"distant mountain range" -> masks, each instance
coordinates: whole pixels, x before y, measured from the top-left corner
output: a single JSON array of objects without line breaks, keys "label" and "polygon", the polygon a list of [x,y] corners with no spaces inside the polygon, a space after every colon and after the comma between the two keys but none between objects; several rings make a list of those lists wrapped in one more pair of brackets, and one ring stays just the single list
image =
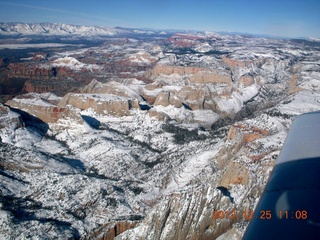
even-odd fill
[{"label": "distant mountain range", "polygon": [[140,29],[122,28],[119,27],[113,28],[94,26],[84,26],[67,24],[55,23],[0,23],[0,35],[14,36],[23,35],[32,35],[55,36],[67,36],[74,35],[86,37],[95,36],[114,36],[126,34],[143,35],[164,35],[168,33],[162,31],[156,31]]},{"label": "distant mountain range", "polygon": [[[161,30],[138,28],[109,27],[89,26],[85,26],[68,24],[56,23],[30,23],[10,22],[8,23],[0,22],[0,36],[26,36],[30,35],[51,36],[74,36],[87,38],[94,37],[109,37],[124,36],[128,37],[133,36],[164,36],[179,32],[184,32],[188,33],[193,32],[204,32],[202,31],[170,30],[166,29],[167,30],[159,29]],[[218,34],[227,35],[237,35],[258,37],[269,38],[273,38],[284,39],[284,37],[259,34],[254,34],[235,32],[217,32]],[[314,38],[306,40],[313,41],[320,41],[320,39]],[[306,39],[302,37],[298,39]]]},{"label": "distant mountain range", "polygon": [[107,28],[92,26],[83,26],[66,24],[54,23],[31,23],[33,24],[25,23],[0,23],[0,34],[5,35],[60,35],[58,36],[69,35],[92,36],[92,35],[107,36],[113,36],[117,34],[119,30],[111,28]]}]

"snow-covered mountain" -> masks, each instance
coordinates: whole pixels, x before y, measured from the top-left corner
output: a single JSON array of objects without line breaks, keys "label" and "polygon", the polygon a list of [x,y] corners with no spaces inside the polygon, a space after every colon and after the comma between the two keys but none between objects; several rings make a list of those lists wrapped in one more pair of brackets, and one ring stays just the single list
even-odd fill
[{"label": "snow-covered mountain", "polygon": [[84,26],[67,24],[53,23],[30,23],[32,24],[26,23],[0,23],[0,34],[7,35],[42,35],[63,36],[68,35],[91,36],[114,36],[119,32],[115,29],[111,28],[106,28],[94,26]]},{"label": "snow-covered mountain", "polygon": [[174,31],[169,31],[169,33],[159,30],[150,30],[129,28],[125,28],[117,27],[113,28],[109,27],[89,26],[75,25],[70,24],[54,23],[19,23],[11,22],[9,23],[0,23],[0,35],[7,36],[28,36],[32,35],[34,36],[38,35],[43,37],[46,36],[58,36],[63,37],[72,36],[85,38],[94,37],[101,37],[124,36],[137,36],[141,35],[146,36],[165,36],[172,33]]}]

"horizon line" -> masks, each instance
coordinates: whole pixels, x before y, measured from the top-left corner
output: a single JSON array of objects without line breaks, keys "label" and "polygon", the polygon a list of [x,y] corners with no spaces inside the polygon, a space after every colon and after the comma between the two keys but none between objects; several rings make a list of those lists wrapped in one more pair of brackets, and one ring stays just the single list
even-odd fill
[{"label": "horizon line", "polygon": [[114,28],[130,29],[135,30],[133,29],[145,30],[158,31],[185,32],[193,32],[206,33],[204,32],[231,35],[247,35],[262,38],[284,39],[302,39],[306,40],[311,39],[319,39],[320,41],[320,38],[314,37],[307,37],[303,36],[295,37],[288,37],[270,34],[260,33],[255,33],[236,31],[214,31],[195,29],[179,29],[161,28],[139,27],[134,27],[112,26],[114,27],[89,24],[75,24],[71,23],[53,22],[46,21],[42,22],[29,22],[15,21],[5,22],[1,21],[0,24],[62,24],[74,26],[95,27],[103,28],[108,29],[106,28],[111,28],[116,29]]}]

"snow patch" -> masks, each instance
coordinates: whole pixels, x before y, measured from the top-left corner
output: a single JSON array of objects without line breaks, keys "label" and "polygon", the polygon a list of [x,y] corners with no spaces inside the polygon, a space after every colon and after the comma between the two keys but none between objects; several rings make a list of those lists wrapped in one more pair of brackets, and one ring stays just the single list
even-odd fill
[{"label": "snow patch", "polygon": [[93,69],[97,69],[101,68],[97,65],[95,64],[85,64],[72,57],[66,56],[67,57],[59,58],[53,61],[52,66],[57,67],[67,67],[76,70],[81,70],[82,68]]}]

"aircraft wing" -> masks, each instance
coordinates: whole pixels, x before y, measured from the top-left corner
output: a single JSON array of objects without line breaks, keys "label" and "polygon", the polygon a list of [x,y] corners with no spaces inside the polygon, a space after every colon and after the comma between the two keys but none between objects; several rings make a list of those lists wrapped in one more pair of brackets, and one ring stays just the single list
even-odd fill
[{"label": "aircraft wing", "polygon": [[243,240],[272,239],[320,239],[320,111],[303,114],[295,118],[289,132],[264,191],[257,205],[251,220],[243,236]]}]

